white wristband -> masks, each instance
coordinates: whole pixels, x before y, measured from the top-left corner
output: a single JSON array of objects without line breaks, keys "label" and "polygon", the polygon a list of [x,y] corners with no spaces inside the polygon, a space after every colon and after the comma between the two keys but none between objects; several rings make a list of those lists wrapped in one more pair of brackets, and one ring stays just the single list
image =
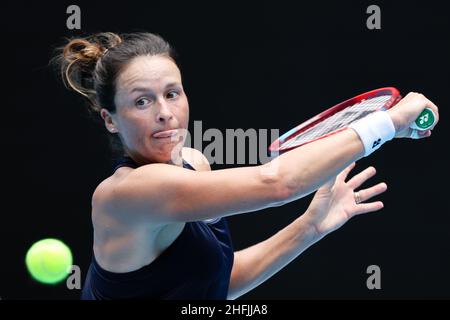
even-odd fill
[{"label": "white wristband", "polygon": [[387,112],[383,111],[377,111],[349,125],[349,128],[353,129],[359,136],[364,146],[365,152],[365,156],[369,155],[380,147],[384,143],[394,138],[396,131],[393,123],[391,118]]}]

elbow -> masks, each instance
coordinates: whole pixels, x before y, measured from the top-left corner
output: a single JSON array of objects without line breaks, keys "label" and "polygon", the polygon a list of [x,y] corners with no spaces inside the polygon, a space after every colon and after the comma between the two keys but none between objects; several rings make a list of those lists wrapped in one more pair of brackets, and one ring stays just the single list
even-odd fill
[{"label": "elbow", "polygon": [[289,202],[289,200],[292,194],[290,190],[284,184],[280,183],[273,189],[274,197],[272,204],[273,207],[278,207],[283,205]]},{"label": "elbow", "polygon": [[[306,188],[304,181],[304,179],[300,179],[298,174],[294,174],[289,171],[283,172],[280,173],[278,187],[278,199],[280,204],[282,205],[295,200],[304,195]],[[303,174],[300,176],[304,176]]]},{"label": "elbow", "polygon": [[294,200],[296,196],[301,192],[302,188],[298,183],[294,183],[289,172],[285,174],[279,169],[269,174],[262,174],[265,184],[269,185],[269,189],[272,196],[272,206],[275,207],[281,206],[285,204]]}]

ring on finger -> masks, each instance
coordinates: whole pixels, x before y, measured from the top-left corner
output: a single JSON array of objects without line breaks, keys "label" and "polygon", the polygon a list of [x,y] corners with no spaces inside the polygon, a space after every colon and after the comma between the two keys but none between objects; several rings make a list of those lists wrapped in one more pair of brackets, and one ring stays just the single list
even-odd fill
[{"label": "ring on finger", "polygon": [[359,192],[354,192],[355,203],[357,204],[361,203],[361,197]]}]

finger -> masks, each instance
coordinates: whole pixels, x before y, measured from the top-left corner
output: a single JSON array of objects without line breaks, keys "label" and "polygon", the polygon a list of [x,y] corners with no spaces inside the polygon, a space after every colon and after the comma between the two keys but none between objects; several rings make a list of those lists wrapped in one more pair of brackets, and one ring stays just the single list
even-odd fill
[{"label": "finger", "polygon": [[383,202],[379,201],[375,201],[377,202],[366,203],[362,203],[358,205],[358,209],[356,211],[353,215],[353,216],[371,212],[377,211],[383,208],[384,206]]},{"label": "finger", "polygon": [[367,180],[372,177],[376,174],[376,169],[372,166],[367,168],[350,179],[347,184],[354,189],[358,188],[361,185]]},{"label": "finger", "polygon": [[342,181],[344,181],[346,180],[348,175],[355,166],[355,161],[348,166],[339,174],[338,174],[337,178]]},{"label": "finger", "polygon": [[413,129],[409,128],[406,137],[408,137],[412,139],[421,139],[429,137],[431,134],[431,129],[427,130],[421,130]]},{"label": "finger", "polygon": [[387,190],[387,186],[386,183],[380,183],[376,185],[366,189],[359,190],[358,192],[360,196],[361,202],[367,201],[368,200],[375,196],[376,196],[386,191]]},{"label": "finger", "polygon": [[432,131],[431,130],[430,128],[429,130],[425,130],[421,131],[419,129],[418,133],[419,139],[426,138],[430,136],[431,136]]},{"label": "finger", "polygon": [[426,137],[427,137],[431,136],[432,132],[432,130],[427,130],[423,132],[423,136]]}]

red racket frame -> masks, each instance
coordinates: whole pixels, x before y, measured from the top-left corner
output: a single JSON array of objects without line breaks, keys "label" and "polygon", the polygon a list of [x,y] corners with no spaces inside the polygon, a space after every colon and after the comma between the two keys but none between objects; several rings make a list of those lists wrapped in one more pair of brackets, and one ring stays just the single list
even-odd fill
[{"label": "red racket frame", "polygon": [[315,141],[322,139],[347,129],[347,126],[307,142],[294,146],[289,147],[285,149],[279,149],[279,146],[287,141],[300,134],[324,120],[332,116],[336,113],[348,107],[365,100],[383,95],[389,94],[393,96],[381,107],[376,110],[387,110],[394,106],[402,97],[397,89],[393,87],[386,87],[373,90],[356,96],[340,103],[326,110],[304,122],[292,129],[288,131],[273,142],[269,147],[269,151],[273,153],[274,152],[283,153]]}]

